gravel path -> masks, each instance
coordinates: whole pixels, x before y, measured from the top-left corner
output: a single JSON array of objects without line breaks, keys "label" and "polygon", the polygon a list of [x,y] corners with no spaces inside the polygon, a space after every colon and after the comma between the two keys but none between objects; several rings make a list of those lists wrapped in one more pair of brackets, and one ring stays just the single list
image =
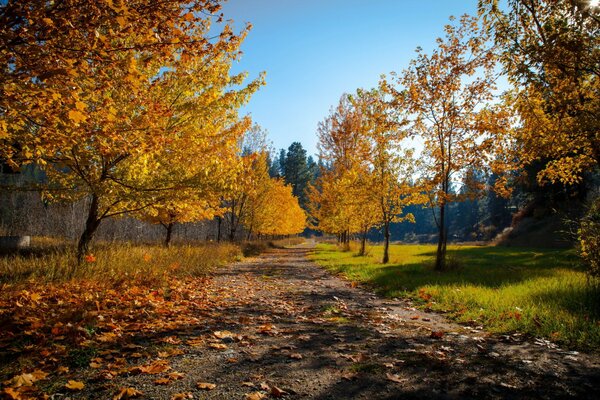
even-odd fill
[{"label": "gravel path", "polygon": [[[408,301],[381,299],[361,288],[357,288],[318,267],[305,257],[311,248],[292,248],[272,251],[216,271],[207,292],[220,298],[217,308],[203,316],[204,324],[168,334],[170,371],[182,372],[183,377],[165,385],[155,384],[156,376],[142,374],[116,378],[115,387],[129,386],[141,390],[146,398],[254,399],[267,398],[304,399],[493,398],[600,398],[600,360],[598,356],[562,350],[543,340],[524,340],[517,336],[493,336],[482,331],[448,322],[441,315],[415,310]],[[198,381],[213,384],[203,388],[198,388]]]}]

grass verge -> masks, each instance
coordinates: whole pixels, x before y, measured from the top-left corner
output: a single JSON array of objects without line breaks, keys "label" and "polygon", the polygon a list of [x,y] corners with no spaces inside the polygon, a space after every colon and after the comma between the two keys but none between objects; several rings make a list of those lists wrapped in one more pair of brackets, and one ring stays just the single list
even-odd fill
[{"label": "grass verge", "polygon": [[432,267],[435,254],[435,245],[395,245],[391,247],[391,262],[386,265],[380,263],[382,252],[381,246],[372,246],[368,256],[358,257],[352,252],[340,252],[335,245],[320,244],[311,258],[322,266],[351,280],[371,285],[381,294],[388,297],[407,297],[414,300],[423,307],[445,312],[455,320],[484,326],[487,330],[498,333],[520,332],[537,337],[543,337],[570,347],[579,349],[600,348],[600,292],[597,286],[590,285],[574,250],[534,249],[481,246],[449,246],[448,256],[452,261],[453,269],[445,272],[435,272]]}]

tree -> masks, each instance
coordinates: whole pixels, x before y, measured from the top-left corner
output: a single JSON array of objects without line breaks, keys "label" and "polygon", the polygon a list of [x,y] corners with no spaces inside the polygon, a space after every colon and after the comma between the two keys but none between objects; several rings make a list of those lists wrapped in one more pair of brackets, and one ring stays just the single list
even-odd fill
[{"label": "tree", "polygon": [[[367,156],[367,164],[369,173],[366,175],[368,182],[366,186],[371,198],[378,210],[377,223],[383,226],[384,246],[384,251],[382,263],[387,264],[389,260],[390,226],[391,222],[414,221],[414,216],[410,214],[403,214],[404,207],[419,202],[418,190],[411,182],[415,162],[412,156],[412,150],[403,149],[403,143],[408,136],[408,132],[403,127],[407,122],[385,99],[385,91],[388,84],[384,79],[380,84],[380,88],[369,91],[359,90],[354,101],[361,117],[361,129],[370,146]],[[364,253],[364,242],[362,252]]]},{"label": "tree", "polygon": [[314,186],[310,191],[311,204],[310,208],[313,219],[318,222],[317,228],[325,232],[338,234],[341,242],[348,248],[351,233],[362,232],[365,239],[367,230],[376,224],[372,206],[373,202],[369,200],[371,194],[367,184],[368,166],[366,162],[370,147],[367,139],[361,129],[360,114],[353,105],[351,96],[345,94],[341,98],[337,107],[333,108],[327,118],[319,124],[318,132],[319,136],[318,146],[320,159],[328,165],[328,169],[322,169],[321,173]]},{"label": "tree", "polygon": [[446,248],[448,236],[446,208],[452,200],[452,179],[463,172],[467,166],[481,168],[490,161],[494,143],[491,136],[501,131],[500,122],[506,122],[506,116],[485,105],[494,100],[495,80],[495,60],[493,52],[486,47],[489,38],[485,30],[478,26],[477,19],[466,15],[461,18],[458,26],[446,25],[446,39],[438,39],[438,47],[429,55],[424,54],[421,49],[417,49],[417,57],[399,77],[398,81],[405,90],[395,90],[396,101],[414,116],[411,129],[422,138],[424,147],[422,156],[424,160],[424,187],[430,197],[430,203],[438,209],[436,220],[438,231],[438,242],[435,268],[442,271],[445,267]]},{"label": "tree", "polygon": [[305,208],[308,200],[307,198],[306,191],[308,185],[311,179],[311,171],[308,164],[306,151],[299,142],[293,142],[289,147],[282,165],[283,165],[283,177],[286,183],[292,186],[294,196],[298,198],[301,207]]},{"label": "tree", "polygon": [[[179,150],[199,146],[202,154],[217,135],[238,135],[245,122],[237,120],[237,110],[262,83],[260,78],[243,87],[244,74],[229,75],[231,63],[239,56],[239,47],[247,32],[235,35],[228,24],[211,38],[211,15],[219,11],[220,3],[214,0],[147,2],[94,2],[71,0],[63,2],[10,1],[0,7],[0,55],[2,62],[0,109],[0,154],[14,166],[33,163],[44,167],[50,181],[47,188],[55,199],[89,199],[89,209],[85,227],[78,244],[79,260],[83,257],[96,230],[104,218],[140,210],[166,197],[167,190],[177,190],[186,183],[155,187],[143,185],[157,180],[140,181],[146,174],[135,170],[148,155],[164,153],[176,163]],[[226,158],[211,161],[228,163]]]},{"label": "tree", "polygon": [[481,0],[479,6],[499,48],[505,73],[513,87],[505,102],[519,115],[519,123],[512,133],[518,144],[517,151],[521,167],[536,161],[544,161],[545,165],[537,174],[537,180],[573,184],[582,181],[584,172],[600,165],[600,85],[598,60],[600,56],[600,9],[591,7],[589,1],[575,0],[508,0],[508,7],[501,9],[495,0]]},{"label": "tree", "polygon": [[271,178],[266,184],[262,193],[253,200],[256,204],[253,208],[255,210],[252,214],[252,228],[258,233],[264,235],[290,235],[300,233],[306,228],[306,214],[300,206],[297,197],[294,196],[292,187],[284,184],[283,180]]}]

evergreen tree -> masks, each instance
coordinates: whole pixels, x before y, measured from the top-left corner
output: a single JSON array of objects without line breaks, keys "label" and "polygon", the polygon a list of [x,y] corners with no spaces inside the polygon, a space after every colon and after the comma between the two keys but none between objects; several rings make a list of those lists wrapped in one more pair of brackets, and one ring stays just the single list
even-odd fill
[{"label": "evergreen tree", "polygon": [[308,203],[308,199],[306,191],[309,183],[312,179],[312,174],[308,164],[307,155],[306,151],[299,142],[295,142],[290,145],[282,163],[281,156],[280,157],[280,162],[283,166],[283,176],[286,183],[291,185],[293,190],[293,195],[297,197],[302,208],[306,209]]}]

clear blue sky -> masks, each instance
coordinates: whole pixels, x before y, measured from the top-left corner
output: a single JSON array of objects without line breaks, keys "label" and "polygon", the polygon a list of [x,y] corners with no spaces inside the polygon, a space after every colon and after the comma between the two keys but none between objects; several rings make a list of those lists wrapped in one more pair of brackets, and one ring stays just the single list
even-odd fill
[{"label": "clear blue sky", "polygon": [[433,48],[437,37],[443,36],[443,29],[450,15],[459,16],[465,13],[476,13],[477,0],[229,0],[224,6],[225,19],[234,19],[234,25],[238,31],[249,21],[253,27],[242,48],[244,55],[234,71],[248,71],[252,79],[261,71],[266,71],[266,84],[242,111],[251,114],[253,120],[267,130],[275,148],[287,148],[293,141],[300,141],[310,154],[316,154],[316,133],[318,122],[324,119],[343,93],[376,86],[380,75],[404,69],[413,56],[416,47],[420,46],[427,50]]}]

